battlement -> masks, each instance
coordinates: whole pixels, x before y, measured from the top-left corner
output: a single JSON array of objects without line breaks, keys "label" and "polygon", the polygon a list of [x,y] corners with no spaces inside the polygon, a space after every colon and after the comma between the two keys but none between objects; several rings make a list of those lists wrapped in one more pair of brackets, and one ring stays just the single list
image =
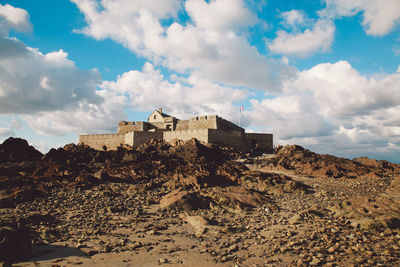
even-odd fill
[{"label": "battlement", "polygon": [[190,122],[203,121],[211,120],[215,120],[219,117],[216,115],[209,115],[205,116],[197,116],[190,119],[189,120]]},{"label": "battlement", "polygon": [[129,122],[125,121],[120,121],[118,125],[118,128],[117,133],[120,134],[125,134],[129,132],[136,131],[147,131],[153,128],[154,128],[151,124],[141,121],[133,121]]}]

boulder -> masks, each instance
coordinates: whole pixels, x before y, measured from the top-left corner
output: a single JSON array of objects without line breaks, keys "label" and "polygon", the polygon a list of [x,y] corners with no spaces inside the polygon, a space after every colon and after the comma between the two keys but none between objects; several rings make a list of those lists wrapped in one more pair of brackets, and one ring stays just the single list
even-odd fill
[{"label": "boulder", "polygon": [[35,160],[42,158],[42,153],[37,150],[32,146],[30,146],[26,140],[20,138],[16,138],[10,137],[3,142],[0,146],[0,161],[15,161],[20,162],[18,161]]},{"label": "boulder", "polygon": [[28,234],[19,229],[12,227],[6,226],[0,228],[0,261],[8,261],[12,262],[29,259],[31,255],[32,249],[31,244],[31,240]]},{"label": "boulder", "polygon": [[163,210],[177,209],[182,210],[188,210],[205,208],[209,208],[209,204],[210,204],[209,200],[201,196],[200,196],[198,192],[191,192],[179,188],[162,197],[160,201],[160,208]]}]

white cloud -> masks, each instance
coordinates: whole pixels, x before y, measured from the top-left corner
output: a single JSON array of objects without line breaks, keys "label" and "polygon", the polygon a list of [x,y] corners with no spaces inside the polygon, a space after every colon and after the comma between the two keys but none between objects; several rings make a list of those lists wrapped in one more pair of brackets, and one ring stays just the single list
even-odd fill
[{"label": "white cloud", "polygon": [[376,75],[369,78],[361,75],[346,61],[340,61],[333,64],[330,63],[320,64],[308,70],[300,72],[297,79],[291,82],[286,83],[286,87],[293,89],[311,92],[321,105],[321,112],[326,116],[341,118],[351,117],[355,115],[362,115],[370,113],[383,108],[389,108],[400,104],[400,96],[398,93],[398,86],[400,83],[400,74],[396,73],[388,75]]},{"label": "white cloud", "polygon": [[224,31],[254,25],[257,21],[256,16],[249,11],[245,6],[244,2],[240,0],[213,0],[208,3],[203,0],[189,0],[185,2],[185,7],[188,14],[199,28],[214,31]]},{"label": "white cloud", "polygon": [[71,133],[76,133],[80,134],[105,132],[112,133],[116,131],[118,121],[126,119],[126,115],[124,109],[124,102],[123,97],[107,92],[98,92],[103,97],[108,97],[107,101],[97,105],[82,101],[73,107],[69,107],[63,110],[49,111],[43,111],[33,115],[24,115],[23,117],[30,127],[37,133],[43,135],[49,135],[62,136]]},{"label": "white cloud", "polygon": [[163,1],[153,0],[142,0],[136,1],[124,0],[112,1],[108,0],[99,2],[96,0],[72,0],[85,16],[88,26],[78,31],[99,40],[107,38],[110,38],[122,44],[133,51],[140,51],[144,48],[142,40],[145,35],[161,33],[162,29],[157,20],[176,17],[181,5],[179,0],[167,0]]},{"label": "white cloud", "polygon": [[251,100],[252,107],[247,114],[251,124],[266,129],[273,126],[274,137],[277,144],[296,143],[305,145],[317,151],[350,157],[364,155],[387,156],[388,159],[396,160],[394,147],[400,146],[400,120],[398,114],[400,107],[400,97],[398,93],[398,86],[400,82],[400,73],[364,76],[359,73],[347,61],[341,61],[334,63],[326,63],[317,65],[310,69],[298,73],[296,78],[285,83],[284,87],[285,94],[271,99]]},{"label": "white cloud", "polygon": [[281,16],[284,20],[283,24],[294,29],[297,29],[298,26],[301,26],[306,23],[306,18],[303,11],[293,9],[293,10],[288,11],[284,12],[281,13]]},{"label": "white cloud", "polygon": [[248,96],[246,91],[215,83],[198,74],[193,73],[187,78],[177,75],[177,82],[173,83],[169,81],[150,63],[146,63],[141,71],[128,71],[119,76],[116,81],[105,81],[100,85],[101,89],[96,94],[107,100],[100,104],[92,104],[82,101],[73,107],[55,111],[43,111],[33,115],[24,115],[23,117],[35,132],[45,135],[64,135],[70,133],[83,133],[116,132],[117,122],[126,118],[125,110],[148,111],[162,106],[165,112],[170,113],[179,118],[185,119],[196,115],[217,114],[231,120],[237,121],[237,108],[233,103],[243,100]]},{"label": "white cloud", "polygon": [[[76,67],[74,62],[68,59],[68,54],[62,50],[43,54],[37,49],[28,47],[18,39],[7,36],[10,30],[29,30],[30,26],[28,13],[24,10],[7,5],[0,5],[0,114],[23,114],[18,118],[25,119],[32,129],[38,133],[45,134],[61,135],[72,132],[80,132],[89,128],[93,129],[97,126],[106,128],[105,124],[117,116],[121,116],[122,106],[114,104],[112,96],[104,102],[104,96],[109,97],[106,93],[96,90],[96,86],[102,82],[98,70],[83,70]],[[22,128],[20,120],[14,120],[10,122],[12,127],[16,129]],[[1,135],[14,134],[13,129],[2,127]]]},{"label": "white cloud", "polygon": [[47,54],[41,54],[38,50],[25,47],[25,54],[20,56],[0,58],[0,113],[7,114],[14,114],[33,113],[42,111],[61,110],[70,105],[76,104],[80,101],[84,100],[90,103],[100,103],[103,99],[96,94],[96,84],[100,83],[101,79],[100,74],[95,70],[87,71],[77,68],[72,61],[67,58],[67,54],[61,50],[56,52],[52,52]]},{"label": "white cloud", "polygon": [[400,20],[400,1],[396,0],[356,0],[352,1],[342,0],[326,0],[326,8],[320,12],[320,16],[335,18],[333,17],[348,16],[353,16],[359,12],[363,12],[363,19],[362,23],[367,34],[375,36],[382,36],[388,34]]},{"label": "white cloud", "polygon": [[4,36],[7,35],[10,29],[14,29],[20,32],[23,32],[28,31],[31,29],[31,25],[29,21],[29,16],[26,10],[20,8],[16,8],[8,4],[4,5],[0,5],[0,36]]},{"label": "white cloud", "polygon": [[96,85],[102,80],[97,70],[92,70],[88,71],[79,69],[75,66],[74,62],[68,59],[68,54],[61,50],[45,54],[42,54],[39,50],[28,47],[23,43],[15,38],[8,37],[8,32],[12,29],[19,31],[26,30],[30,28],[29,15],[25,10],[7,5],[4,6],[0,5],[0,113],[5,114],[22,114],[66,109],[66,107],[76,105],[81,101],[85,101],[89,103],[99,103],[104,99],[96,94]]},{"label": "white cloud", "polygon": [[9,136],[14,136],[15,134],[14,130],[10,128],[0,127],[0,136],[6,137]]},{"label": "white cloud", "polygon": [[217,84],[205,78],[198,73],[193,73],[186,79],[182,77],[177,77],[178,82],[172,83],[166,80],[159,70],[156,70],[152,64],[146,63],[142,71],[130,71],[125,73],[118,77],[117,81],[104,81],[101,87],[105,90],[128,96],[126,103],[127,108],[146,111],[162,106],[164,110],[181,118],[186,118],[200,114],[218,114],[229,119],[236,119],[233,111],[237,108],[232,104],[243,99],[248,95],[245,91]]},{"label": "white cloud", "polygon": [[312,29],[307,29],[301,33],[289,33],[285,31],[278,31],[277,36],[271,43],[267,44],[270,50],[274,53],[287,55],[296,56],[301,58],[306,57],[313,53],[318,52],[325,52],[329,50],[332,43],[334,39],[335,27],[331,21],[327,20],[320,20],[315,23]]},{"label": "white cloud", "polygon": [[[173,16],[173,12],[154,13],[154,6],[132,4],[122,1],[113,1],[113,7],[103,1],[99,4],[94,1],[73,0],[84,15],[89,25],[80,32],[98,39],[110,38],[151,61],[155,64],[165,66],[180,73],[200,72],[211,80],[231,85],[258,88],[274,91],[279,91],[281,80],[290,76],[293,70],[279,61],[270,59],[260,54],[255,47],[251,46],[245,37],[236,32],[239,28],[251,26],[257,19],[256,15],[251,13],[245,6],[243,1],[239,0],[231,1],[219,0],[208,3],[202,0],[193,0],[187,1],[185,7],[193,22],[189,21],[184,25],[175,22],[167,26],[161,24],[161,18]],[[168,1],[171,10],[179,10],[179,5],[174,1]],[[122,8],[124,12],[117,12]]]}]

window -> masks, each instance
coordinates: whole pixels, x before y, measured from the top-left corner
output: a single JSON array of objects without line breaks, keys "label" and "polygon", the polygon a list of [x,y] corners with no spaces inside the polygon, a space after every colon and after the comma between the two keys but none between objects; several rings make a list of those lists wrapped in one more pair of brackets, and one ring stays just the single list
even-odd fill
[{"label": "window", "polygon": [[153,119],[156,119],[156,115],[155,116],[154,114]]}]

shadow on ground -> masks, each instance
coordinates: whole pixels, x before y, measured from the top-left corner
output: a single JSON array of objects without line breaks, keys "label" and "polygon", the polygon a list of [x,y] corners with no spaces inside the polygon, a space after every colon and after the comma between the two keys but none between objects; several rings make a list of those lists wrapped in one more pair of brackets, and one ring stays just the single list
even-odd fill
[{"label": "shadow on ground", "polygon": [[39,261],[56,259],[61,258],[65,258],[74,256],[83,257],[87,257],[87,254],[82,251],[81,250],[76,248],[58,245],[40,245],[38,246],[34,246],[31,261]]}]

